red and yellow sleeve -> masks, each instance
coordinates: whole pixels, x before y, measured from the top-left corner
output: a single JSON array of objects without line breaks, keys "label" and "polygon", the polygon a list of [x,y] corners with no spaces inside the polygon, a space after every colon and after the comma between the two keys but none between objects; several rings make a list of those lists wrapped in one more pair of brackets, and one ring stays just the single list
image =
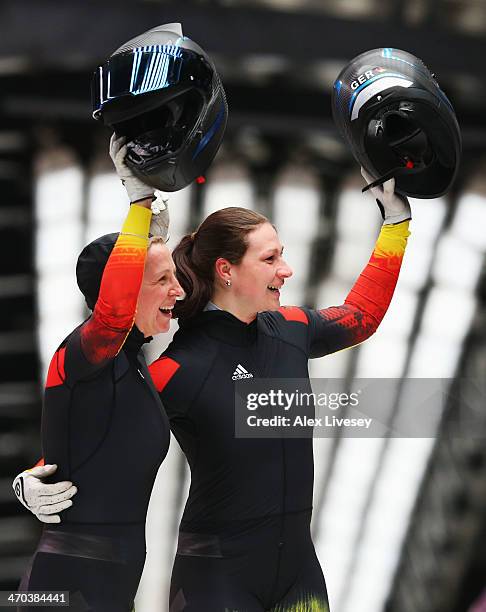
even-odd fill
[{"label": "red and yellow sleeve", "polygon": [[381,322],[390,304],[397,282],[403,259],[408,238],[410,234],[408,227],[409,220],[395,225],[383,225],[368,264],[359,277],[345,300],[345,304],[350,304],[358,308],[376,321],[377,325]]},{"label": "red and yellow sleeve", "polygon": [[86,358],[95,365],[113,357],[118,353],[133,325],[135,319],[138,296],[142,281],[148,244],[148,235],[151,218],[151,209],[132,204],[119,236],[105,266],[98,299],[91,317],[81,328],[81,347]]},{"label": "red and yellow sleeve", "polygon": [[409,235],[409,220],[397,224],[383,226],[368,264],[358,278],[345,300],[344,305],[316,311],[322,323],[315,326],[315,336],[311,341],[315,346],[314,355],[317,356],[350,347],[367,339],[375,332],[383,319],[393,296],[401,267]]}]

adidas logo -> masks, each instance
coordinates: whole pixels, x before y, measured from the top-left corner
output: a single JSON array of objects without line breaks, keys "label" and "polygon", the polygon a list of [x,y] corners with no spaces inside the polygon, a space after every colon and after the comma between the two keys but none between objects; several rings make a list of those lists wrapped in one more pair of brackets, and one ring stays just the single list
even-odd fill
[{"label": "adidas logo", "polygon": [[235,380],[243,379],[248,378],[252,378],[253,374],[249,373],[241,364],[238,364],[233,374],[232,379]]}]

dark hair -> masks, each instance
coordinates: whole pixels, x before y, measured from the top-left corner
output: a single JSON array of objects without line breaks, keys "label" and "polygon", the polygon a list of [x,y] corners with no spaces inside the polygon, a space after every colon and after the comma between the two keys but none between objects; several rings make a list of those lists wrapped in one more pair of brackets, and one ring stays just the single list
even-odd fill
[{"label": "dark hair", "polygon": [[172,256],[176,266],[177,277],[186,295],[184,299],[176,303],[175,314],[181,321],[192,317],[202,311],[212,295],[214,286],[215,263],[218,258],[223,258],[234,264],[239,264],[248,247],[247,235],[262,224],[269,222],[267,218],[259,213],[240,207],[227,207],[211,214],[202,222],[196,232],[184,236],[174,250]]}]

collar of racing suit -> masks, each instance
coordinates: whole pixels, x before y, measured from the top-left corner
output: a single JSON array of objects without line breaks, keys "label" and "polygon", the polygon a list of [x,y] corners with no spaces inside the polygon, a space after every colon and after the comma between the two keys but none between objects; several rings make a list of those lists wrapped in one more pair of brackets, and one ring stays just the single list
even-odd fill
[{"label": "collar of racing suit", "polygon": [[257,318],[249,324],[243,322],[227,311],[210,309],[212,310],[205,310],[193,317],[184,321],[179,321],[180,327],[185,330],[200,328],[211,337],[216,339],[221,342],[235,346],[247,346],[252,344],[256,341],[257,327]]},{"label": "collar of racing suit", "polygon": [[151,336],[145,338],[143,334],[134,324],[124,343],[123,348],[126,351],[138,353],[144,343],[150,342],[154,338]]}]

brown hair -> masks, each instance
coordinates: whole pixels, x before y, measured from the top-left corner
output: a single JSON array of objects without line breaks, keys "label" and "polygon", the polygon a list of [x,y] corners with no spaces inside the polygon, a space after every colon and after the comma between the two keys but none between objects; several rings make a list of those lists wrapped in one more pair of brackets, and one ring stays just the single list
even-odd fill
[{"label": "brown hair", "polygon": [[267,218],[259,213],[240,207],[227,207],[211,214],[202,222],[197,231],[183,237],[172,253],[176,268],[177,277],[186,295],[184,299],[176,303],[174,315],[181,320],[190,318],[202,311],[211,297],[214,285],[215,263],[218,258],[223,258],[234,264],[239,264],[248,247],[247,235],[260,225],[268,222]]}]

